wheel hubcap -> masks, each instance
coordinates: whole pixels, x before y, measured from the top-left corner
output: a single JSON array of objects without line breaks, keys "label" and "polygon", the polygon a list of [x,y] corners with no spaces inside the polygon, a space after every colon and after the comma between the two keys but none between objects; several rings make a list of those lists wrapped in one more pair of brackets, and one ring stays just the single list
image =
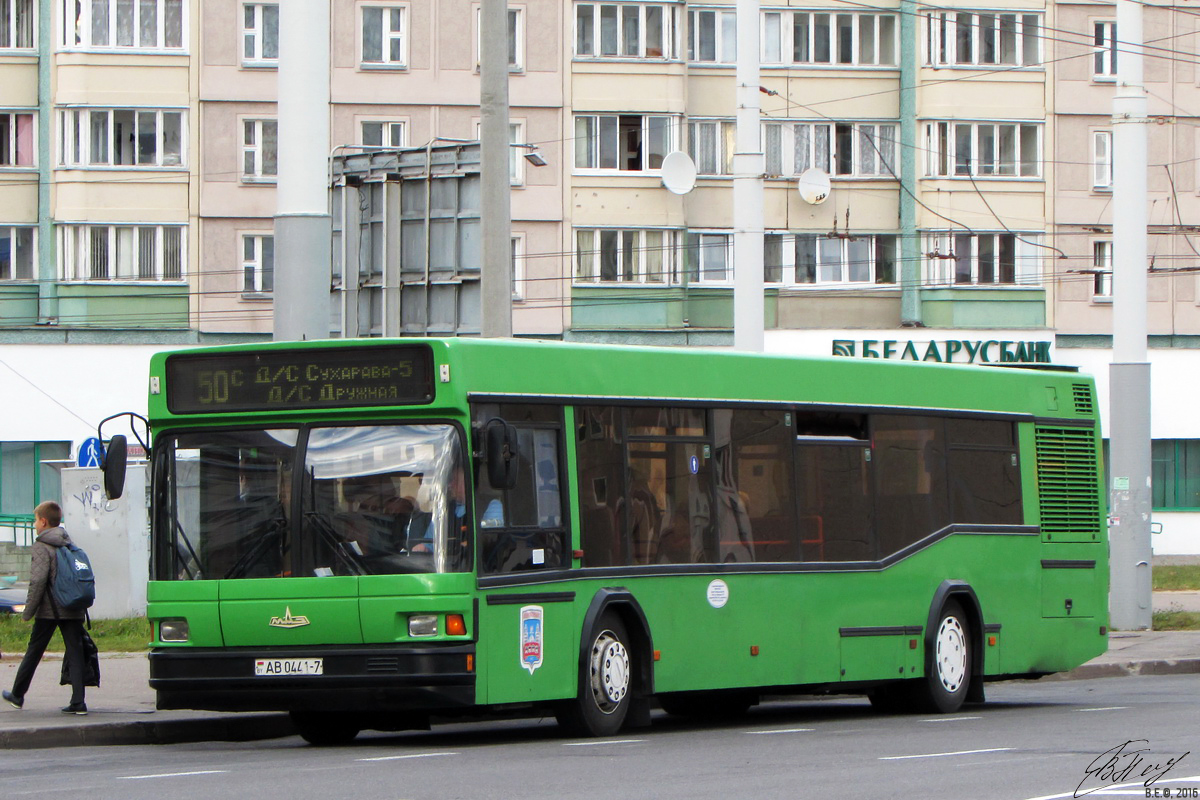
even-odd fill
[{"label": "wheel hubcap", "polygon": [[608,714],[616,710],[628,692],[630,667],[629,655],[623,644],[609,631],[605,631],[597,637],[592,647],[590,665],[591,691],[597,707],[602,712]]},{"label": "wheel hubcap", "polygon": [[942,686],[947,692],[954,693],[962,686],[966,675],[967,659],[966,637],[960,621],[955,616],[948,616],[943,619],[939,627],[936,639],[936,666],[937,676]]}]

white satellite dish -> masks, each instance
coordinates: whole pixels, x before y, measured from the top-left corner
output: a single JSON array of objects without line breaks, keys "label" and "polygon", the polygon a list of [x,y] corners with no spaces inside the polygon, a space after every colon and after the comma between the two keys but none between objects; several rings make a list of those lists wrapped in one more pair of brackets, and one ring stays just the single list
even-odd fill
[{"label": "white satellite dish", "polygon": [[831,189],[830,177],[824,171],[817,168],[809,168],[803,172],[799,178],[798,185],[799,194],[804,201],[814,205],[823,203],[829,196]]},{"label": "white satellite dish", "polygon": [[678,195],[688,194],[695,186],[697,171],[696,165],[688,154],[682,151],[673,151],[665,156],[661,165],[661,177],[662,183],[669,191]]}]

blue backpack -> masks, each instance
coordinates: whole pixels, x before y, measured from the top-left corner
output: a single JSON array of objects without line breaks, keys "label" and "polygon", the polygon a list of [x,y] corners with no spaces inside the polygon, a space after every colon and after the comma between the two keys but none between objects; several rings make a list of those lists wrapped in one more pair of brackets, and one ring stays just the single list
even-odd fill
[{"label": "blue backpack", "polygon": [[54,581],[51,587],[52,599],[60,610],[81,611],[92,606],[95,599],[95,588],[94,575],[89,558],[83,550],[73,544],[56,547],[57,567]]}]

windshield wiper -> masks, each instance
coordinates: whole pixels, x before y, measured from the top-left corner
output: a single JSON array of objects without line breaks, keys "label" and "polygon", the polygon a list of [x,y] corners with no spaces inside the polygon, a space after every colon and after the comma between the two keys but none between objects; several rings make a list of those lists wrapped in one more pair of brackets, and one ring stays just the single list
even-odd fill
[{"label": "windshield wiper", "polygon": [[255,544],[240,557],[224,575],[226,579],[241,577],[265,555],[278,545],[281,562],[287,548],[284,542],[284,537],[288,527],[286,518],[281,514],[269,519],[257,526],[247,535],[251,538],[257,538]]},{"label": "windshield wiper", "polygon": [[334,530],[331,523],[326,515],[320,512],[309,511],[304,514],[305,521],[315,529],[319,536],[332,550],[335,557],[348,573],[354,575],[365,575],[370,574],[361,560],[360,555],[353,550]]}]

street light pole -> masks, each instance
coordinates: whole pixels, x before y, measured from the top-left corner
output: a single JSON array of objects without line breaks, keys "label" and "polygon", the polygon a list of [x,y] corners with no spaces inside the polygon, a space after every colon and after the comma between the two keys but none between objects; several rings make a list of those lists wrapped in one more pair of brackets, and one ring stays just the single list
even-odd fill
[{"label": "street light pole", "polygon": [[481,114],[481,219],[483,252],[481,267],[481,332],[484,337],[503,338],[512,337],[511,216],[510,202],[511,188],[509,173],[508,12],[506,0],[482,0],[480,62],[481,84],[480,108]]},{"label": "street light pole", "polygon": [[1151,559],[1150,526],[1151,519],[1150,368],[1147,357],[1147,101],[1143,81],[1143,40],[1141,3],[1137,0],[1117,0],[1117,88],[1113,102],[1113,350],[1110,368],[1111,515],[1110,536],[1110,623],[1115,630],[1149,629],[1152,622]]}]

